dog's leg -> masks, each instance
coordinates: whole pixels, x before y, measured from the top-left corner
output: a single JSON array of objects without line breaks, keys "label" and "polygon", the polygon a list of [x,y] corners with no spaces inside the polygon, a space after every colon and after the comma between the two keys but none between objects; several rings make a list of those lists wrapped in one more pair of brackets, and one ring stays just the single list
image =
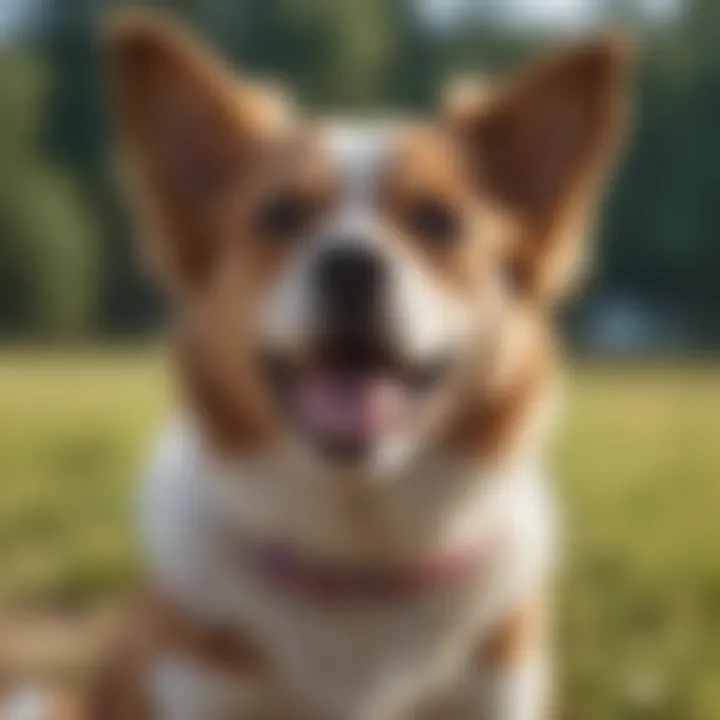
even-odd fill
[{"label": "dog's leg", "polygon": [[511,665],[483,670],[479,688],[478,709],[473,718],[485,720],[545,720],[548,716],[548,671],[545,659],[541,654],[531,655]]},{"label": "dog's leg", "polygon": [[546,720],[549,716],[550,673],[544,612],[539,603],[529,599],[508,616],[476,648],[470,657],[464,673],[452,690],[428,706],[420,706],[407,716],[408,720],[516,720]]},{"label": "dog's leg", "polygon": [[439,717],[455,720],[546,720],[549,712],[549,687],[550,673],[546,632],[546,621],[543,605],[533,598],[528,600],[506,617],[480,645],[471,657],[468,672],[457,694],[448,709],[444,710]]},{"label": "dog's leg", "polygon": [[548,716],[549,708],[550,673],[548,648],[546,606],[542,600],[535,596],[525,602],[506,618],[485,641],[474,656],[472,669],[478,676],[479,703],[483,704],[482,720],[542,720]]}]

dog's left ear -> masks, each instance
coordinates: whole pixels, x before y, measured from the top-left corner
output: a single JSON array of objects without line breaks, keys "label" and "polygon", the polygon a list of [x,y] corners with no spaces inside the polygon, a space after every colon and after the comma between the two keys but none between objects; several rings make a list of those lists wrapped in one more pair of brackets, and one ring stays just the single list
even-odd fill
[{"label": "dog's left ear", "polygon": [[506,87],[474,93],[466,87],[462,95],[449,103],[446,111],[452,131],[463,145],[478,189],[512,219],[517,234],[513,251],[513,274],[522,290],[544,300],[554,300],[563,292],[575,274],[581,249],[578,240],[598,200],[606,174],[619,143],[626,114],[625,90],[630,47],[624,39],[604,35],[571,48],[531,69],[524,77]]},{"label": "dog's left ear", "polygon": [[120,142],[125,157],[142,222],[151,228],[142,228],[147,239],[143,246],[157,280],[177,282],[199,277],[212,255],[213,229],[218,207],[227,194],[250,176],[253,159],[260,144],[287,124],[291,109],[283,97],[237,79],[231,69],[185,29],[158,14],[124,11],[112,17],[108,24],[107,38],[113,105]]}]

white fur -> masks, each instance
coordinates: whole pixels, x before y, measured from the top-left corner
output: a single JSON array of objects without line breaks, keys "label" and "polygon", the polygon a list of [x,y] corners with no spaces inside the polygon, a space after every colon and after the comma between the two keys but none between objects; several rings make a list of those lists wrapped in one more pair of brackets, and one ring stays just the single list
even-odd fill
[{"label": "white fur", "polygon": [[489,672],[494,688],[490,695],[493,699],[494,705],[492,712],[494,716],[514,720],[526,720],[530,718],[545,718],[549,708],[549,664],[543,653],[525,658],[513,667],[499,672]]},{"label": "white fur", "polygon": [[[552,544],[552,520],[550,507],[538,469],[524,462],[486,471],[448,459],[429,457],[391,484],[361,486],[293,471],[293,462],[281,453],[229,467],[218,464],[191,423],[179,420],[166,434],[151,472],[146,501],[148,543],[155,576],[198,621],[237,627],[250,634],[271,657],[292,690],[321,717],[360,720],[395,720],[423,696],[437,695],[463,681],[462,657],[511,605],[534,587],[548,569]],[[460,588],[438,590],[404,603],[331,611],[269,589],[246,565],[242,540],[255,532],[261,537],[282,537],[310,549],[358,558],[402,557],[496,534],[504,539],[480,577],[472,578]],[[214,696],[213,679],[192,672],[189,665],[182,666]],[[502,711],[497,717],[526,719],[534,716]],[[368,507],[361,524],[355,515],[360,501]],[[526,680],[506,680],[512,687],[532,684],[529,673]],[[212,703],[197,717],[214,718]],[[187,683],[174,681],[169,686],[190,687]]]},{"label": "white fur", "polygon": [[544,655],[539,653],[522,659],[514,665],[499,670],[494,668],[475,668],[462,680],[426,714],[418,713],[418,718],[433,720],[483,720],[501,718],[505,720],[540,720],[546,718],[549,706],[549,666]]},{"label": "white fur", "polygon": [[251,682],[208,670],[190,658],[173,656],[162,660],[148,679],[149,691],[154,695],[157,717],[152,720],[202,720],[216,718],[237,717],[239,713],[244,717],[254,717],[258,702],[262,702],[262,688]]}]

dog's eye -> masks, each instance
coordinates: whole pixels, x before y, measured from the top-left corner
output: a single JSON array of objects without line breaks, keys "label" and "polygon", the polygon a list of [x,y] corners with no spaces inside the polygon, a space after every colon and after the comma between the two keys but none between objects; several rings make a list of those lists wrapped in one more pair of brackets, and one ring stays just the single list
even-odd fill
[{"label": "dog's eye", "polygon": [[444,245],[453,241],[460,235],[461,227],[461,219],[458,213],[448,204],[442,200],[434,198],[425,198],[414,203],[409,210],[408,220],[411,231],[427,243],[437,245]]},{"label": "dog's eye", "polygon": [[302,233],[311,219],[312,209],[311,205],[302,194],[292,191],[286,191],[272,198],[261,207],[257,217],[257,228],[260,234],[264,237],[282,241],[293,240]]}]

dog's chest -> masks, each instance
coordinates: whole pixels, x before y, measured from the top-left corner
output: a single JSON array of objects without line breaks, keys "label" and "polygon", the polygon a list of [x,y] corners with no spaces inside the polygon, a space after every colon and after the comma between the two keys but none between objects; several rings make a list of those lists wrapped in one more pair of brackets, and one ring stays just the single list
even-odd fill
[{"label": "dog's chest", "polygon": [[[220,720],[233,713],[256,713],[247,716],[262,717],[265,711],[275,718],[325,720],[396,720],[412,717],[411,708],[450,692],[461,676],[464,653],[481,637],[482,628],[497,611],[498,596],[492,599],[472,587],[439,592],[415,601],[380,607],[323,606],[265,593],[248,584],[244,588],[246,602],[237,614],[236,628],[252,629],[252,636],[273,667],[271,676],[257,678],[242,671],[235,676],[209,671],[191,657],[172,657],[159,668],[163,681],[161,688],[168,707],[190,712],[186,720]],[[171,710],[168,717],[178,720]]]},{"label": "dog's chest", "polygon": [[[413,597],[390,602],[322,602],[279,591],[251,570],[215,516],[207,516],[207,477],[202,477],[196,459],[185,457],[179,465],[174,457],[152,481],[149,501],[152,530],[149,542],[156,575],[201,622],[228,624],[250,635],[278,671],[284,691],[308,704],[313,718],[392,718],[421,695],[432,694],[461,671],[463,656],[495,620],[542,572],[548,541],[542,496],[520,486],[484,513],[461,504],[469,513],[465,516],[459,511],[453,531],[460,537],[487,529],[494,549],[459,584],[434,588]],[[325,531],[352,550],[359,538],[344,534],[320,512],[308,523],[290,523],[287,510],[274,514],[267,508],[266,520],[272,527],[286,518],[289,528],[301,533],[314,526],[319,535],[308,534],[305,539],[319,541]],[[434,498],[417,496],[410,517],[397,516],[408,527],[391,540],[414,542],[424,534],[412,531],[411,518],[433,538],[438,505]],[[224,680],[221,694],[210,690],[207,697],[226,697],[225,703],[244,702],[243,678],[234,692]],[[295,500],[295,516],[303,517],[303,506],[318,508],[322,503],[306,497]],[[257,513],[263,514],[262,503],[275,507],[268,497],[256,497]],[[192,683],[174,683],[186,692]],[[348,717],[347,708],[357,709]]]},{"label": "dog's chest", "polygon": [[[259,591],[248,615],[261,636],[262,642],[274,658],[290,686],[317,708],[334,718],[345,717],[348,708],[355,708],[358,718],[394,717],[393,710],[404,706],[420,693],[428,693],[450,679],[458,667],[469,638],[474,637],[492,612],[491,603],[497,599],[480,591],[478,578],[469,581],[462,587],[435,591],[416,599],[382,603],[375,607],[363,604],[323,605]],[[488,582],[497,582],[497,578],[487,578]],[[492,591],[501,592],[498,585]]]}]

